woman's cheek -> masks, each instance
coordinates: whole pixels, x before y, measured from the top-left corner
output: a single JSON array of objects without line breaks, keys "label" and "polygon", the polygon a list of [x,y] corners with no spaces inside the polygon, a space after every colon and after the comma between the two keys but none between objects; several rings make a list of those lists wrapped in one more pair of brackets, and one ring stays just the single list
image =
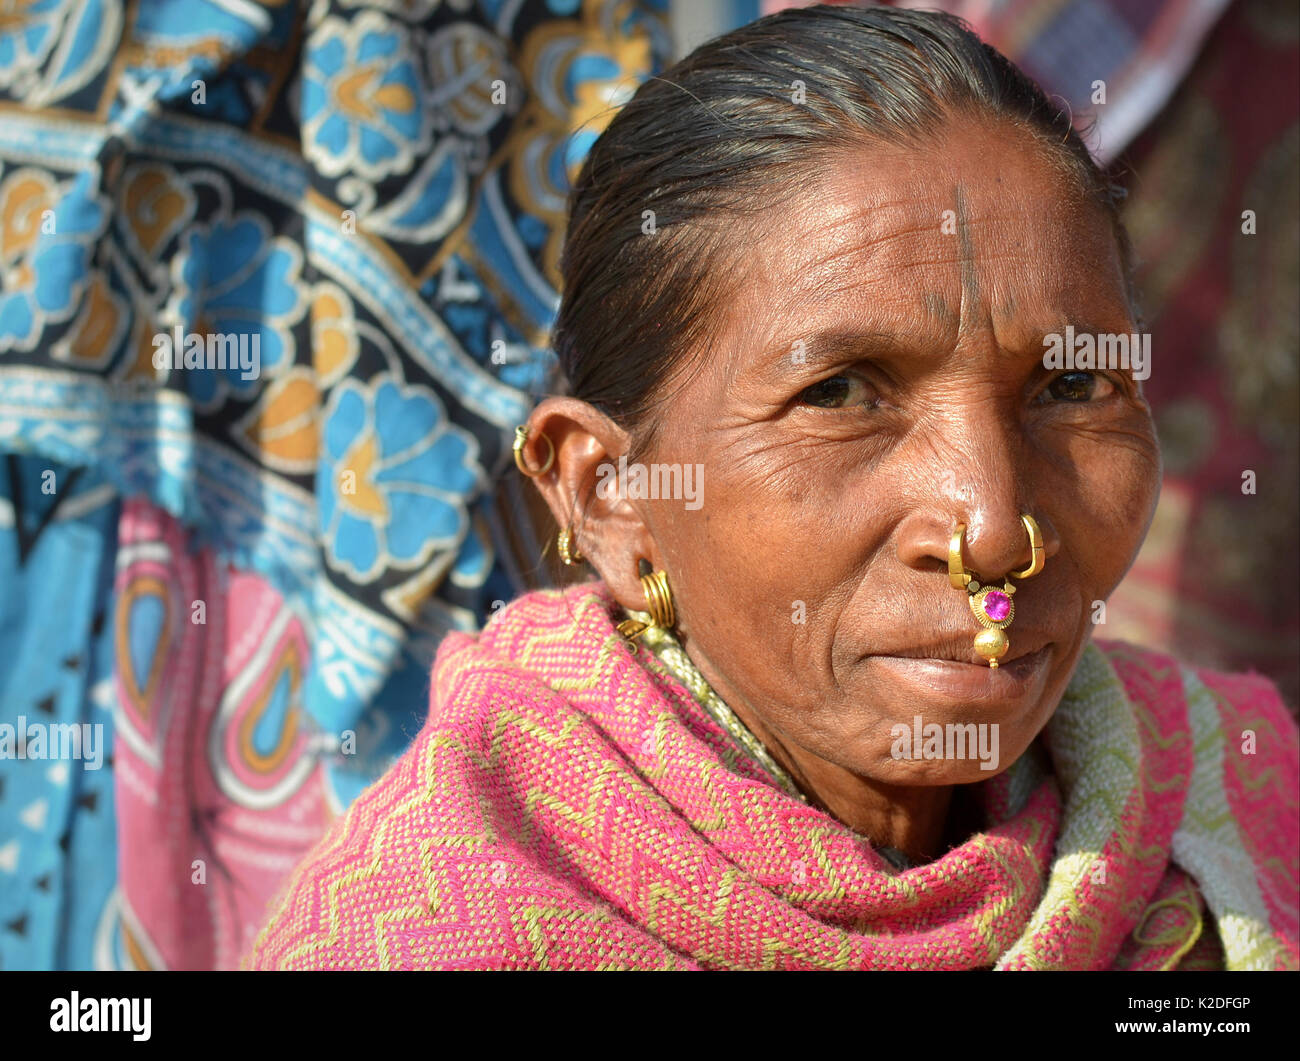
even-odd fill
[{"label": "woman's cheek", "polygon": [[[861,574],[860,543],[867,540],[867,527],[853,527],[848,509],[856,507],[858,524],[863,520],[862,506],[851,506],[842,493],[825,488],[821,476],[794,476],[774,462],[771,476],[758,475],[751,463],[741,474],[705,478],[704,503],[699,510],[674,512],[672,520],[656,520],[651,533],[663,545],[678,596],[679,613],[688,629],[694,624],[696,635],[707,640],[719,655],[727,650],[713,642],[724,637],[734,642],[743,629],[742,641],[765,644],[775,658],[788,658],[791,651],[813,639],[823,617],[821,603],[837,596],[838,585]],[[713,460],[706,467],[719,467]]]},{"label": "woman's cheek", "polygon": [[1096,599],[1104,599],[1120,582],[1136,557],[1154,513],[1159,492],[1160,462],[1155,448],[1148,451],[1127,447],[1109,452],[1107,466],[1090,484],[1088,500],[1080,514],[1084,518],[1071,520],[1073,546],[1082,561],[1079,566],[1086,573]]},{"label": "woman's cheek", "polygon": [[1112,542],[1118,558],[1123,561],[1125,570],[1134,557],[1146,533],[1154,513],[1159,494],[1162,469],[1158,445],[1148,419],[1143,426],[1150,429],[1134,433],[1130,445],[1116,448],[1113,456],[1116,473],[1111,488],[1116,508],[1114,518],[1120,531],[1128,539]]}]

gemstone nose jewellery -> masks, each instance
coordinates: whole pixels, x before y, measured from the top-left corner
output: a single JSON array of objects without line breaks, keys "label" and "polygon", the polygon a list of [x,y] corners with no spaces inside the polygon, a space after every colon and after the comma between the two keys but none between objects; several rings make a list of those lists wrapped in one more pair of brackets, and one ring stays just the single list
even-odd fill
[{"label": "gemstone nose jewellery", "polygon": [[974,639],[974,650],[995,669],[999,666],[998,661],[1009,649],[1009,639],[1005,631],[1013,621],[1015,613],[1014,596],[1017,590],[1010,578],[1025,580],[1041,572],[1045,563],[1045,554],[1040,528],[1031,516],[1022,513],[1021,520],[1029,536],[1031,548],[1031,563],[1025,570],[1011,572],[1004,578],[1002,588],[981,584],[964,566],[963,553],[964,523],[957,524],[950,541],[948,564],[950,583],[954,588],[965,591],[971,611],[983,629]]}]

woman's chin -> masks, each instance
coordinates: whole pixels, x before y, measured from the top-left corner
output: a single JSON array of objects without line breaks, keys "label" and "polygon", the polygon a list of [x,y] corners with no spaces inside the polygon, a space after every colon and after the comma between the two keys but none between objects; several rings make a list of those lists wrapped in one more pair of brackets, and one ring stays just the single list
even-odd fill
[{"label": "woman's chin", "polygon": [[[889,731],[886,771],[890,783],[914,785],[966,784],[986,780],[1005,769],[1024,751],[1050,716],[1056,698],[1051,695],[1060,671],[1059,645],[1050,643],[995,667],[942,659],[879,655],[863,660],[864,686],[872,690],[872,703],[884,707]],[[876,732],[873,749],[878,756],[883,732]]]}]

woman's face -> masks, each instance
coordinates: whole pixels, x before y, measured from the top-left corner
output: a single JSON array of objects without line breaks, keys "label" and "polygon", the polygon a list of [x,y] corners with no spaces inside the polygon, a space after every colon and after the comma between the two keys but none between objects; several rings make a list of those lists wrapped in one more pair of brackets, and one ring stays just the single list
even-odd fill
[{"label": "woman's face", "polygon": [[[1046,335],[1134,333],[1113,232],[1101,208],[1080,198],[1033,140],[1007,127],[952,124],[929,149],[871,147],[833,167],[819,185],[761,218],[743,254],[744,277],[720,320],[715,351],[674,389],[645,462],[704,465],[703,503],[632,501],[651,541],[649,559],[668,572],[684,644],[722,696],[777,745],[891,786],[968,783],[993,776],[977,759],[896,759],[895,725],[997,724],[1000,771],[1022,753],[1054,711],[1104,601],[1126,572],[1148,527],[1157,497],[1160,466],[1152,419],[1130,371],[1066,372],[1044,368]],[[980,626],[945,571],[950,535],[958,521],[966,524],[966,566],[992,582],[1031,560],[1021,512],[1036,518],[1046,543],[1046,569],[1018,585],[1008,654],[991,670],[971,648]],[[611,582],[624,605],[643,609],[638,583],[620,573]]]}]

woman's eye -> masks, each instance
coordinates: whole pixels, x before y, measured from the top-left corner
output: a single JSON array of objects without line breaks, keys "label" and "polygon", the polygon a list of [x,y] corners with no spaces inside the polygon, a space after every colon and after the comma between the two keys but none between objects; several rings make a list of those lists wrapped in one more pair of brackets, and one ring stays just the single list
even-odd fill
[{"label": "woman's eye", "polygon": [[1054,380],[1047,388],[1047,393],[1055,400],[1069,402],[1083,402],[1094,401],[1109,396],[1115,389],[1114,384],[1103,376],[1087,371],[1066,372]]},{"label": "woman's eye", "polygon": [[823,408],[840,408],[866,404],[874,404],[878,399],[874,388],[859,376],[842,374],[821,381],[805,389],[800,395],[799,402]]}]

